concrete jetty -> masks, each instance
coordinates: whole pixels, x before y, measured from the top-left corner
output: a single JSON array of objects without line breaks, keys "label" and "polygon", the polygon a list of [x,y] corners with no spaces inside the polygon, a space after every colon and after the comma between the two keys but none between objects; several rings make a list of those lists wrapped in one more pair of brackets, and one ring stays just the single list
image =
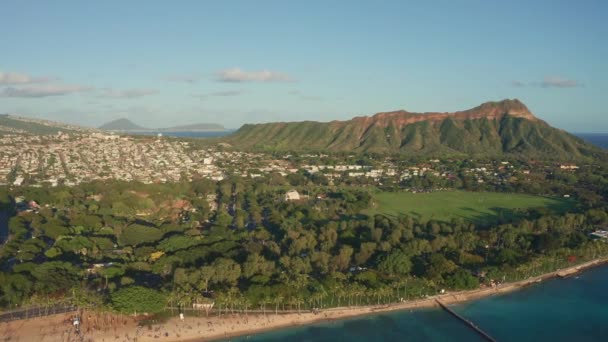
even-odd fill
[{"label": "concrete jetty", "polygon": [[480,328],[471,321],[465,318],[451,309],[447,306],[438,300],[436,300],[437,304],[443,309],[453,316],[455,317],[462,322],[472,329],[480,335],[486,340],[492,342],[498,342],[494,338]]}]

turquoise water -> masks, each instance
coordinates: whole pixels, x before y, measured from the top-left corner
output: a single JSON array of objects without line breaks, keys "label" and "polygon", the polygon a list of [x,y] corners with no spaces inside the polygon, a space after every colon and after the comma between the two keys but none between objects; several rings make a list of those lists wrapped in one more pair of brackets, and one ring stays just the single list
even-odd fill
[{"label": "turquoise water", "polygon": [[487,332],[501,341],[608,341],[608,267],[604,266],[583,273],[577,276],[565,279],[553,279],[523,290],[470,303],[454,306],[455,310],[474,321]]},{"label": "turquoise water", "polygon": [[455,338],[462,341],[484,341],[477,334],[445,312],[433,309],[424,309],[410,312],[396,312],[367,316],[355,319],[336,321],[289,329],[280,330],[273,332],[235,339],[231,341],[253,341],[258,342],[265,341],[288,341],[293,342],[306,341],[323,342],[348,341],[449,341]]},{"label": "turquoise water", "polygon": [[[515,292],[486,298],[473,302],[451,306],[453,309],[475,323],[498,341],[608,341],[608,265],[584,272],[577,276],[565,279],[552,279]],[[438,309],[397,312],[369,316],[361,318],[329,322],[294,328],[234,339],[231,341],[308,341],[312,342],[325,341],[482,341],[478,335],[448,314]]]}]

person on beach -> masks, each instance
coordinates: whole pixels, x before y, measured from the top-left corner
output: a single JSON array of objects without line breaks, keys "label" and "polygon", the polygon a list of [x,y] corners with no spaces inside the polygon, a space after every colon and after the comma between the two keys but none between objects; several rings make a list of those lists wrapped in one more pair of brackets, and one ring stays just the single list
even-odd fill
[{"label": "person on beach", "polygon": [[80,321],[78,316],[76,316],[73,320],[73,325],[75,329],[77,334],[81,333],[80,332]]}]

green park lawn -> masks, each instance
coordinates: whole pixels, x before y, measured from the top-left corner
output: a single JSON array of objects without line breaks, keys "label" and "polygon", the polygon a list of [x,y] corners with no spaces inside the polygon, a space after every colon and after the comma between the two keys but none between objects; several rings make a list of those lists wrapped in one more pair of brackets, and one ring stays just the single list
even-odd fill
[{"label": "green park lawn", "polygon": [[486,192],[442,191],[427,193],[393,192],[380,192],[375,194],[374,213],[391,216],[408,215],[423,220],[449,221],[454,218],[461,218],[482,223],[494,223],[500,216],[507,217],[516,215],[516,209],[545,208],[554,213],[560,213],[566,211],[574,206],[576,202],[569,199],[545,197],[522,194]]}]

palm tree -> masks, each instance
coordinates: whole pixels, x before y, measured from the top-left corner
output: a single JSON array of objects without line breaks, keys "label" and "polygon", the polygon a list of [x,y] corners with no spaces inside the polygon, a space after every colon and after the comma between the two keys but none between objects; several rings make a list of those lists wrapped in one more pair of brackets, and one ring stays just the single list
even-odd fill
[{"label": "palm tree", "polygon": [[350,285],[345,283],[343,288],[342,289],[342,296],[344,300],[344,305],[346,305],[350,306],[351,300],[351,291],[352,289]]},{"label": "palm tree", "polygon": [[334,305],[334,300],[337,299],[337,306],[340,306],[340,302],[342,291],[342,287],[343,285],[339,283],[337,283],[330,289],[331,295],[330,307]]},{"label": "palm tree", "polygon": [[180,296],[177,289],[173,289],[169,294],[167,298],[168,303],[171,308],[172,313],[173,313],[174,307],[173,303],[178,302],[179,302],[179,298]]},{"label": "palm tree", "polygon": [[266,295],[264,295],[260,301],[261,306],[263,311],[264,316],[266,316],[266,304],[272,303],[272,299],[270,296]]},{"label": "palm tree", "polygon": [[339,285],[341,286],[336,289],[336,294],[338,301],[337,305],[339,306],[347,303],[342,303],[342,299],[348,297],[347,288],[342,284]]},{"label": "palm tree", "polygon": [[278,295],[274,297],[273,301],[275,305],[275,315],[278,315],[278,309],[279,305],[283,302],[284,298],[282,295]]},{"label": "palm tree", "polygon": [[299,294],[294,297],[294,300],[297,306],[298,312],[299,314],[300,312],[301,304],[305,303],[304,302],[304,300]]},{"label": "palm tree", "polygon": [[[390,297],[393,292],[391,288],[387,286],[385,286],[381,288],[381,296],[384,304],[385,302],[386,304],[386,298],[387,298],[391,298]],[[390,299],[389,299],[389,303],[390,301]]]},{"label": "palm tree", "polygon": [[362,285],[357,283],[353,285],[353,294],[355,298],[355,305],[360,305],[361,303],[361,298],[364,296],[366,296],[366,288]]},{"label": "palm tree", "polygon": [[324,289],[320,289],[320,290],[314,293],[309,297],[309,301],[311,305],[311,307],[321,307],[322,305],[322,301],[327,295],[327,294]]},{"label": "palm tree", "polygon": [[[400,301],[400,299],[405,297],[406,299],[407,295],[407,290],[408,278],[400,278],[400,279],[392,283],[393,289],[394,287],[397,291],[397,300]],[[403,287],[404,291],[403,297],[401,295],[401,287],[402,289]]]},{"label": "palm tree", "polygon": [[[218,293],[217,298],[216,296],[216,301],[218,305],[219,316],[220,315],[221,317],[222,312],[222,308],[223,304],[226,308],[227,311],[227,297],[226,294],[222,293]],[[226,305],[224,305],[225,303]]]},{"label": "palm tree", "polygon": [[326,291],[323,287],[319,293],[319,299],[318,306],[321,307],[325,307],[326,305],[325,299],[326,299],[328,295],[327,291]]},{"label": "palm tree", "polygon": [[345,289],[346,295],[348,298],[348,306],[351,306],[352,304],[353,297],[355,297],[356,293],[356,288],[354,284],[351,284]]},{"label": "palm tree", "polygon": [[240,293],[237,287],[231,287],[228,292],[227,295],[228,304],[230,305],[231,313],[234,313],[234,305],[238,300]]},{"label": "palm tree", "polygon": [[287,301],[287,302],[289,306],[289,310],[293,310],[294,306],[297,304],[296,301],[296,297],[294,295],[290,295]]},{"label": "palm tree", "polygon": [[381,287],[381,288],[374,289],[373,292],[376,298],[376,305],[379,305],[380,303],[380,298],[382,297],[382,293],[384,289],[384,288]]},{"label": "palm tree", "polygon": [[244,297],[246,296],[241,296],[241,305],[245,306],[244,307],[245,316],[246,314],[247,316],[247,312],[248,308],[251,303],[248,298]]}]

